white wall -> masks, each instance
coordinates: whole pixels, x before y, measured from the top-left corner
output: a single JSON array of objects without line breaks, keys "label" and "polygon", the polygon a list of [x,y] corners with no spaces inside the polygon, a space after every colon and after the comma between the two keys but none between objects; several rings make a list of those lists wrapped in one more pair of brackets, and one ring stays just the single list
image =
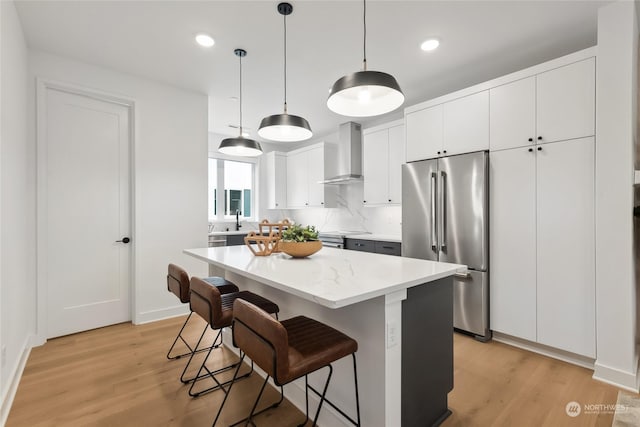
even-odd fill
[{"label": "white wall", "polygon": [[[208,271],[205,264],[181,253],[182,249],[207,246],[207,96],[99,67],[44,53],[31,51],[29,57],[29,126],[35,126],[35,77],[73,84],[135,101],[134,174],[134,230],[132,238],[134,243],[134,284],[135,288],[133,322],[140,323],[183,313],[188,310],[166,288],[166,269],[169,262],[181,264],[193,275],[204,275]],[[29,160],[35,163],[35,156]]]},{"label": "white wall", "polygon": [[1,318],[0,347],[6,350],[6,357],[2,361],[0,373],[0,385],[2,408],[0,425],[4,424],[30,344],[30,340],[35,331],[35,204],[34,145],[28,142],[27,107],[27,47],[13,2],[2,0],[1,5],[1,142],[1,179],[1,209],[0,282]]},{"label": "white wall", "polygon": [[598,18],[598,35],[596,129],[596,312],[597,355],[593,377],[638,391],[637,375],[638,359],[636,347],[636,293],[634,271],[632,210],[634,199],[633,193],[635,116],[638,36],[638,26],[634,2],[620,1],[599,9]]}]

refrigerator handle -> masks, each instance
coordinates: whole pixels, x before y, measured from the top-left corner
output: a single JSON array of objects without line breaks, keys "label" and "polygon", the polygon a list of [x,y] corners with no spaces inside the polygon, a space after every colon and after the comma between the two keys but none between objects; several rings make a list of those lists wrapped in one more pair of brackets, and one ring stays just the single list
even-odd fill
[{"label": "refrigerator handle", "polygon": [[431,240],[431,244],[432,250],[437,251],[437,242],[436,237],[437,233],[436,229],[437,219],[436,198],[437,190],[437,175],[434,171],[431,175]]},{"label": "refrigerator handle", "polygon": [[440,238],[441,244],[441,249],[443,252],[446,248],[446,208],[447,204],[446,183],[446,172],[441,171],[441,190],[440,194],[441,198],[441,234]]}]

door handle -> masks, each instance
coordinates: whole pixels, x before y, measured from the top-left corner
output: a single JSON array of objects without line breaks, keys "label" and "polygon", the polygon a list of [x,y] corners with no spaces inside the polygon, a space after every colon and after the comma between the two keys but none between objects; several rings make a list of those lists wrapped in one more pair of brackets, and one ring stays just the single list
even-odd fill
[{"label": "door handle", "polygon": [[446,205],[447,201],[446,196],[446,172],[441,171],[441,234],[440,238],[441,242],[441,250],[446,250]]},{"label": "door handle", "polygon": [[471,277],[471,274],[467,272],[463,273],[456,273],[455,272],[454,277],[462,279],[467,279]]},{"label": "door handle", "polygon": [[117,242],[126,244],[130,242],[132,240],[128,237],[125,237],[120,240],[115,241]]},{"label": "door handle", "polygon": [[437,175],[434,171],[431,175],[431,244],[432,250],[437,251],[436,229],[437,217],[436,201],[437,179]]}]

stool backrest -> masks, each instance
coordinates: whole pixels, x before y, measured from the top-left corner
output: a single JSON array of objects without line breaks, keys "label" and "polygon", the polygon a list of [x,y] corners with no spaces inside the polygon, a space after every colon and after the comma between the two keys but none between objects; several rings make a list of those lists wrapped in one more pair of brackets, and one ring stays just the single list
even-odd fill
[{"label": "stool backrest", "polygon": [[168,290],[176,295],[182,303],[188,303],[190,300],[190,293],[189,277],[186,271],[182,268],[174,264],[169,264],[168,267],[167,284]]},{"label": "stool backrest", "polygon": [[190,283],[190,302],[191,310],[196,313],[204,319],[213,327],[219,324],[222,318],[222,303],[220,291],[216,286],[201,279],[196,277],[192,277]]},{"label": "stool backrest", "polygon": [[233,308],[234,319],[233,328],[233,337],[234,345],[246,353],[248,357],[252,360],[278,383],[278,379],[285,377],[289,369],[289,354],[288,335],[286,330],[279,321],[275,319],[266,312],[253,304],[241,299],[236,299]]}]

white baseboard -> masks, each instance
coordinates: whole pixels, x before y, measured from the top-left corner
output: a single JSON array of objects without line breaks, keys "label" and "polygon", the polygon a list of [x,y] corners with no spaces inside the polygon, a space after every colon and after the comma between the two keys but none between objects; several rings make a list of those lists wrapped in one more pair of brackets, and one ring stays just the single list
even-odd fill
[{"label": "white baseboard", "polygon": [[[305,387],[304,379],[299,379],[286,385],[284,394],[286,398],[304,414],[305,410]],[[318,424],[323,426],[344,427],[352,427],[353,425],[343,418],[340,414],[327,404],[324,404],[318,420]],[[226,327],[223,331],[223,340],[225,347],[239,355],[239,349],[233,346],[232,341],[231,329]],[[313,392],[309,392],[309,415],[311,420],[315,414],[316,409],[320,399]],[[355,407],[353,408],[340,408],[355,418]],[[263,370],[256,366],[254,370],[263,378],[267,375]],[[275,389],[279,387],[274,384],[272,378],[268,381]],[[324,371],[322,375],[327,375]],[[332,387],[330,383],[329,389]],[[326,369],[321,370],[326,371]]]},{"label": "white baseboard", "polygon": [[510,345],[566,362],[593,370],[595,359],[590,358],[533,342],[494,331],[493,334],[493,340]]},{"label": "white baseboard", "polygon": [[638,372],[628,372],[606,366],[596,362],[593,377],[595,379],[638,394],[639,390],[638,381],[639,381]]},{"label": "white baseboard", "polygon": [[9,384],[6,392],[2,397],[2,402],[0,416],[0,426],[5,426],[14,399],[31,350],[31,344],[35,337],[29,336],[25,341],[18,361],[11,373],[7,383]]},{"label": "white baseboard", "polygon": [[189,307],[186,303],[182,305],[170,307],[154,310],[137,313],[134,318],[132,324],[138,325],[157,321],[175,317],[185,315],[189,313]]}]

